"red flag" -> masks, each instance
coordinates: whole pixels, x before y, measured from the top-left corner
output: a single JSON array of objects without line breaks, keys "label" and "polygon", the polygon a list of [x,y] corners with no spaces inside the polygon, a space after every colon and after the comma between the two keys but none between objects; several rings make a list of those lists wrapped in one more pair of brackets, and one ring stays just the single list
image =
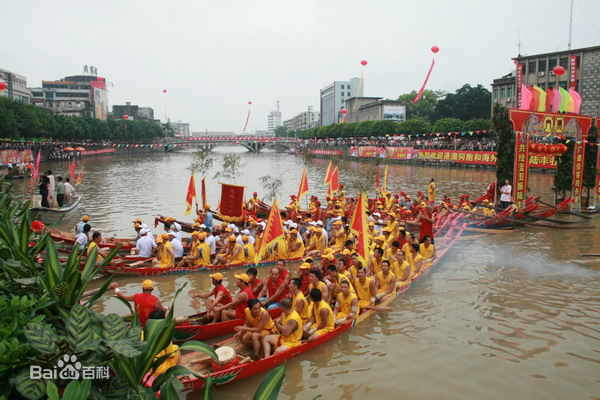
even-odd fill
[{"label": "red flag", "polygon": [[330,196],[334,195],[335,192],[339,190],[339,174],[338,167],[336,166],[331,174],[331,178],[330,178],[328,194]]},{"label": "red flag", "polygon": [[333,173],[332,162],[330,161],[326,171],[324,185],[326,186],[330,183],[331,179],[331,174]]},{"label": "red flag", "polygon": [[417,94],[417,95],[413,101],[413,103],[416,103],[421,97],[424,91],[427,84],[427,83],[435,64],[435,59],[433,59],[431,65],[421,88]]},{"label": "red flag", "polygon": [[272,205],[266,225],[262,237],[257,245],[255,259],[256,263],[260,262],[270,245],[282,237],[283,237],[284,233],[282,222],[276,197]]},{"label": "red flag", "polygon": [[306,168],[305,168],[302,176],[298,192],[297,198],[298,204],[300,201],[301,197],[309,191],[308,181],[307,177]]},{"label": "red flag", "polygon": [[82,181],[82,177],[84,168],[82,165],[82,168],[79,174],[75,183],[75,186],[78,186]]},{"label": "red flag", "polygon": [[546,110],[547,112],[551,112],[552,102],[553,104],[554,93],[553,91],[549,86],[546,90]]},{"label": "red flag", "polygon": [[379,189],[380,185],[380,166],[377,166],[376,177],[376,189]]},{"label": "red flag", "polygon": [[74,158],[69,168],[70,178],[70,179],[74,181],[75,179],[75,161]]},{"label": "red flag", "polygon": [[531,106],[530,110],[532,110],[537,111],[539,106],[540,96],[539,92],[532,86],[530,89],[530,93],[531,92],[533,97],[532,98]]},{"label": "red flag", "polygon": [[202,179],[201,188],[201,192],[203,209],[206,208],[207,203],[206,200],[206,193],[205,178]]},{"label": "red flag", "polygon": [[38,153],[36,161],[35,169],[33,173],[33,179],[35,182],[38,178],[39,177],[40,165],[41,151],[38,151]]},{"label": "red flag", "polygon": [[243,208],[244,186],[225,184],[222,183],[220,206],[220,212],[219,219],[232,222],[239,222],[243,220]]},{"label": "red flag", "polygon": [[186,208],[185,215],[189,215],[192,209],[192,207],[193,199],[197,197],[196,194],[195,184],[194,173],[192,172],[188,186],[188,189],[186,197]]},{"label": "red flag", "polygon": [[352,218],[350,226],[351,232],[354,233],[357,238],[356,245],[356,251],[364,266],[370,257],[366,231],[367,231],[366,211],[367,207],[365,193],[361,193],[357,201]]}]

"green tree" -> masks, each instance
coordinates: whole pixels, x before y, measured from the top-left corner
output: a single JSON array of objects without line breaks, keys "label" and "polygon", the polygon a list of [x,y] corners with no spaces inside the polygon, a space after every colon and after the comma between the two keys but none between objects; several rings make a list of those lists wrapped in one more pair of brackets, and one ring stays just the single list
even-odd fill
[{"label": "green tree", "polygon": [[236,154],[228,154],[224,156],[222,165],[221,170],[214,175],[214,179],[221,178],[232,180],[234,183],[236,179],[240,174],[243,167],[240,156]]},{"label": "green tree", "polygon": [[412,92],[400,95],[397,100],[401,102],[405,105],[407,118],[414,119],[421,119],[429,122],[433,122],[438,118],[436,114],[436,106],[440,98],[444,97],[445,92],[426,89],[417,103],[412,103],[417,96],[417,92],[413,90]]},{"label": "green tree", "polygon": [[466,121],[464,125],[464,129],[467,131],[481,131],[485,130],[488,131],[492,129],[492,121],[489,119],[483,119],[479,118],[477,119],[473,119]]},{"label": "green tree", "polygon": [[293,137],[295,133],[288,128],[284,126],[279,126],[275,128],[274,132],[276,137]]},{"label": "green tree", "polygon": [[442,118],[435,122],[433,126],[433,131],[437,133],[456,132],[461,132],[465,130],[465,123],[457,118]]},{"label": "green tree", "polygon": [[269,175],[266,175],[259,178],[261,182],[265,195],[264,199],[268,201],[273,200],[277,196],[281,189],[283,182],[280,176],[276,178]]},{"label": "green tree", "polygon": [[373,124],[371,136],[377,136],[396,135],[398,127],[398,122],[387,120],[377,121]]},{"label": "green tree", "polygon": [[436,106],[436,116],[439,118],[457,118],[465,121],[470,119],[479,118],[485,119],[490,115],[491,103],[492,99],[491,92],[480,84],[474,87],[470,86],[469,84],[465,84],[453,94],[449,94],[444,98],[439,100]]},{"label": "green tree", "polygon": [[397,134],[416,134],[427,133],[432,132],[432,127],[430,123],[423,119],[409,119],[399,123],[397,129]]},{"label": "green tree", "polygon": [[509,117],[507,108],[500,105],[496,104],[494,108],[494,114],[492,120],[497,143],[496,179],[498,188],[504,184],[504,180],[508,179],[513,183],[514,156],[515,139]]},{"label": "green tree", "polygon": [[597,169],[598,146],[596,145],[598,142],[598,127],[593,125],[588,133],[588,143],[585,149],[585,156],[583,178],[583,186],[586,190],[587,204],[583,205],[591,206],[591,191],[595,188]]}]

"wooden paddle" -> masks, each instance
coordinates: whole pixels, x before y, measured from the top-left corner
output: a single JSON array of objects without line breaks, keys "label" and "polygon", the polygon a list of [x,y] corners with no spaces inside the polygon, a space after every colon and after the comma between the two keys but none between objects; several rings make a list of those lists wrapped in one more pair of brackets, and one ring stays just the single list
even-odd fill
[{"label": "wooden paddle", "polygon": [[136,267],[153,259],[152,257],[148,258],[145,258],[147,259],[137,261],[127,265],[129,266],[127,267]]},{"label": "wooden paddle", "polygon": [[391,311],[392,309],[391,307],[381,306],[369,306],[365,307],[359,307],[364,310],[383,311]]},{"label": "wooden paddle", "polygon": [[582,253],[584,254],[580,254],[580,257],[600,257],[600,253]]}]

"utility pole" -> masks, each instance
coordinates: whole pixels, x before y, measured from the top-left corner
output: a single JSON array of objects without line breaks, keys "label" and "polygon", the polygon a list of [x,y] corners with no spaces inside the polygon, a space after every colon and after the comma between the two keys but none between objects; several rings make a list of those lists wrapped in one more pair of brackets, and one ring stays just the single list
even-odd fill
[{"label": "utility pole", "polygon": [[570,12],[569,29],[568,46],[568,50],[571,50],[572,40],[572,32],[573,12],[573,6],[574,0],[571,0],[570,7]]}]

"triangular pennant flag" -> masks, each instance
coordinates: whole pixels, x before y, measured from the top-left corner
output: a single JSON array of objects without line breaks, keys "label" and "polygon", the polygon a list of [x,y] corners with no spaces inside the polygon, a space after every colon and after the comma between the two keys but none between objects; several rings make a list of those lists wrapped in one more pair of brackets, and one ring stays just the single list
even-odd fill
[{"label": "triangular pennant flag", "polygon": [[582,101],[581,97],[578,92],[573,89],[570,89],[569,92],[573,100],[574,104],[573,113],[579,114]]},{"label": "triangular pennant flag", "polygon": [[361,192],[357,201],[350,225],[350,230],[356,237],[356,251],[361,261],[365,266],[370,256],[367,238],[367,225],[366,216],[367,204],[365,194]]},{"label": "triangular pennant flag", "polygon": [[256,249],[255,262],[258,264],[263,257],[270,245],[274,243],[284,235],[283,226],[276,197],[272,205],[263,234]]},{"label": "triangular pennant flag", "polygon": [[304,168],[298,192],[297,199],[299,205],[301,199],[304,194],[308,193],[309,189],[306,168]]},{"label": "triangular pennant flag", "polygon": [[533,97],[531,91],[525,85],[521,85],[521,104],[520,109],[525,110],[529,110],[531,106],[532,98]]},{"label": "triangular pennant flag", "polygon": [[333,172],[332,164],[331,160],[328,165],[327,170],[325,175],[324,186],[326,186],[330,183],[331,177],[332,172]]},{"label": "triangular pennant flag", "polygon": [[562,101],[562,97],[560,92],[557,88],[553,88],[552,90],[553,92],[553,96],[551,112],[553,113],[557,113],[559,112]]},{"label": "triangular pennant flag", "polygon": [[189,183],[186,198],[186,208],[185,215],[189,215],[192,209],[192,207],[193,199],[196,198],[196,193],[195,184],[194,173],[192,172]]}]

